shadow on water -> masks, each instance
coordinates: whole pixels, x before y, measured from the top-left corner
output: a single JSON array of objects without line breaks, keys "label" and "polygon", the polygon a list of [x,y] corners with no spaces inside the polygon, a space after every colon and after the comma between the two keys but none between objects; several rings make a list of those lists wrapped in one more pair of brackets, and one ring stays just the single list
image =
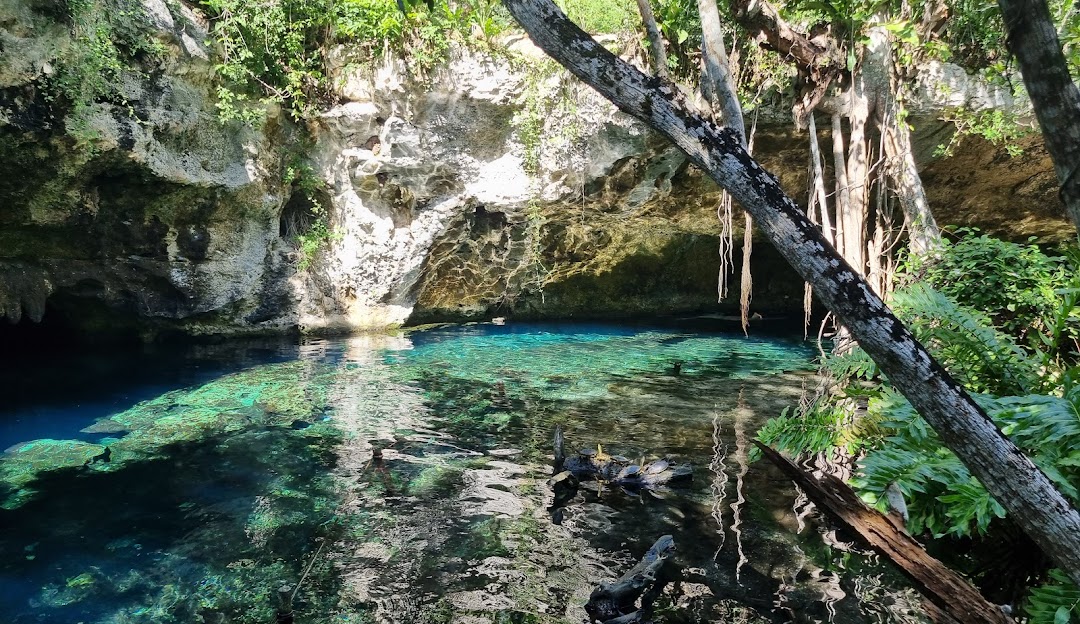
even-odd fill
[{"label": "shadow on water", "polygon": [[[81,414],[126,428],[127,435],[109,438],[111,462],[94,461],[103,444],[51,441],[0,456],[0,619],[18,624],[45,622],[274,622],[276,589],[305,578],[294,603],[298,622],[580,622],[591,590],[622,575],[662,533],[675,536],[679,577],[657,604],[660,622],[920,622],[916,598],[897,576],[838,537],[769,465],[749,462],[750,439],[764,420],[796,401],[810,376],[810,349],[797,342],[641,328],[545,325],[447,328],[404,335],[309,341],[292,351],[273,350],[255,362],[111,412]],[[636,459],[668,458],[695,467],[690,487],[654,493],[583,487],[551,521],[552,432],[560,424],[572,449],[597,446]]]}]

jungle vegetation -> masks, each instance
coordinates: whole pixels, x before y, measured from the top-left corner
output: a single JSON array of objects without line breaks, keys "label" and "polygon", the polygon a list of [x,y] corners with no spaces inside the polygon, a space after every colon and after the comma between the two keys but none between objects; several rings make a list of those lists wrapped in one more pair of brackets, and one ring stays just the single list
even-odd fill
[{"label": "jungle vegetation", "polygon": [[[971,230],[940,234],[912,161],[906,105],[914,79],[909,68],[927,59],[955,62],[993,82],[1022,90],[997,6],[973,0],[796,0],[775,4],[773,13],[752,12],[747,2],[717,4],[732,88],[747,118],[764,105],[791,106],[795,124],[807,128],[813,156],[808,212],[823,234],[890,304],[918,338],[1074,505],[1080,504],[1080,311],[1080,254],[1073,249],[1045,249],[1035,244],[1000,241]],[[912,533],[950,540],[973,575],[981,571],[985,591],[1003,601],[1020,601],[1031,622],[1080,622],[1080,589],[1039,555],[1016,566],[1015,552],[1032,550],[1006,512],[860,348],[854,347],[823,356],[826,383],[814,399],[770,422],[760,434],[764,441],[850,471],[850,481],[870,504],[886,507],[885,489],[895,487],[905,496]],[[403,0],[278,0],[263,3],[206,0],[199,6],[210,21],[217,48],[218,106],[222,120],[258,123],[269,106],[281,106],[298,123],[318,113],[332,98],[335,63],[373,65],[392,55],[420,77],[434,71],[458,45],[504,55],[500,37],[516,28],[507,11],[495,0],[420,3]],[[634,7],[617,0],[564,0],[561,6],[574,21],[590,32],[620,33],[658,73],[700,89],[704,33],[699,3],[688,0],[654,0],[647,5],[656,24],[652,38]],[[87,44],[58,71],[56,94],[78,106],[110,96],[110,79],[131,58],[150,66],[162,54],[156,43],[137,36],[138,16],[123,2],[112,0],[123,11],[90,11],[93,0],[69,3],[74,33]],[[949,111],[959,135],[978,135],[1014,150],[1024,122],[1008,112]],[[1073,2],[1054,0],[1048,5],[1073,79],[1080,70],[1080,17]],[[818,144],[818,118],[830,129],[828,152]]]}]

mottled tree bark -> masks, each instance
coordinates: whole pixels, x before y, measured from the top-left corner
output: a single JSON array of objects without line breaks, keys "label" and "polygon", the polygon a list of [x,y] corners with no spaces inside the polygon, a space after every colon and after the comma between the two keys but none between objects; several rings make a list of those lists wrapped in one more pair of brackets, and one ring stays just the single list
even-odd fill
[{"label": "mottled tree bark", "polygon": [[1080,111],[1080,91],[1071,78],[1046,0],[997,0],[1004,17],[1008,48],[1016,57],[1049,153],[1053,161],[1060,184],[1060,196],[1073,223],[1080,231]]},{"label": "mottled tree bark", "polygon": [[800,128],[804,127],[806,118],[815,108],[834,79],[840,76],[846,65],[846,59],[840,49],[828,38],[819,39],[807,37],[790,26],[768,2],[760,0],[730,0],[732,13],[740,25],[761,45],[778,53],[779,57],[794,60],[802,78],[802,86],[793,110],[796,126]]},{"label": "mottled tree bark", "polygon": [[761,230],[799,274],[814,287],[821,301],[838,317],[899,391],[903,394],[1013,518],[1072,579],[1080,584],[1080,516],[1054,487],[1050,480],[1000,431],[964,389],[932,357],[864,281],[823,238],[796,203],[786,195],[775,178],[749,156],[736,133],[689,112],[682,95],[670,85],[648,76],[614,56],[570,21],[551,0],[503,0],[506,7],[541,49],[616,105],[668,137],[687,157],[729,192],[750,213]]}]

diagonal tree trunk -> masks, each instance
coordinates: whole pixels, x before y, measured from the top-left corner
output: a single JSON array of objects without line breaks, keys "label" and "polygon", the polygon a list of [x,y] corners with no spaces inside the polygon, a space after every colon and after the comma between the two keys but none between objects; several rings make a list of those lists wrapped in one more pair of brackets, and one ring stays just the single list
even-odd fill
[{"label": "diagonal tree trunk", "polygon": [[832,310],[881,369],[996,499],[1008,510],[1013,518],[1072,579],[1080,585],[1080,516],[1046,477],[996,426],[960,385],[939,365],[864,281],[824,240],[818,230],[782,189],[777,180],[747,154],[736,133],[688,112],[683,96],[669,84],[647,76],[604,49],[568,19],[551,0],[503,0],[506,7],[541,49],[630,115],[639,118],[674,142],[690,159],[739,201],[782,255],[814,287],[822,302]]},{"label": "diagonal tree trunk", "polygon": [[1046,0],[997,0],[1005,21],[1008,48],[1018,59],[1023,79],[1044,137],[1046,147],[1053,161],[1060,186],[1060,194],[1068,215],[1076,228],[1080,230],[1080,131],[1080,90],[1072,80]]}]

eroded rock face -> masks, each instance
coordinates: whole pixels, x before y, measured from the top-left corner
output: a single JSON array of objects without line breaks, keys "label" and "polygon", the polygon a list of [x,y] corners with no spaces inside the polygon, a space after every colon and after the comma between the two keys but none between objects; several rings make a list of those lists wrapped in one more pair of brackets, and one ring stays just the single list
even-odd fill
[{"label": "eroded rock face", "polygon": [[[525,40],[511,43],[518,61],[462,53],[434,75],[414,76],[399,62],[390,60],[375,70],[356,70],[344,50],[332,74],[340,102],[302,130],[273,112],[258,129],[218,122],[206,24],[186,5],[144,0],[142,22],[166,51],[154,68],[130,68],[117,80],[117,97],[73,111],[47,93],[61,53],[75,44],[62,12],[48,0],[0,0],[0,315],[13,322],[63,322],[85,333],[120,331],[142,335],[359,330],[430,321],[471,319],[508,314],[521,318],[611,317],[705,312],[734,313],[740,296],[735,278],[723,303],[717,303],[720,227],[716,214],[721,192],[668,143],[556,68]],[[969,139],[957,149],[959,169],[943,161],[930,165],[925,177],[935,211],[943,223],[1006,224],[1018,213],[1040,215],[1013,232],[1043,236],[1065,222],[1054,197],[1053,172],[1045,160],[1030,158],[1007,165],[1008,176],[990,173],[1003,152]],[[794,198],[806,196],[807,138],[784,121],[759,125],[756,155]],[[764,313],[798,311],[803,285],[770,245],[760,240],[753,252],[753,308]],[[1018,105],[943,66],[934,75],[946,90],[926,82],[918,97],[930,108],[963,103],[943,96],[959,84],[968,105]],[[301,196],[282,180],[287,159],[303,158],[324,186],[314,197]],[[320,211],[326,216],[330,234],[309,262],[298,253],[296,238]],[[915,130],[924,161],[942,138],[932,122]],[[737,249],[727,271],[737,277],[742,262]]]},{"label": "eroded rock face", "polygon": [[[629,316],[717,310],[718,187],[688,169],[684,156],[658,136],[552,66],[536,60],[518,68],[505,61],[464,54],[442,72],[425,80],[410,79],[400,64],[391,62],[374,73],[344,73],[342,95],[347,101],[322,115],[313,160],[331,191],[332,221],[340,240],[320,255],[308,280],[301,318],[306,328],[366,328],[395,323],[469,319],[510,312],[519,317]],[[755,294],[763,309],[797,308],[802,286],[770,247],[759,249],[760,282]],[[784,131],[773,128],[762,141],[776,148],[767,160],[794,187],[805,184],[805,174],[781,161],[792,156],[780,146]],[[737,287],[728,298],[738,302]]]},{"label": "eroded rock face", "polygon": [[4,1],[0,6],[0,34],[4,51],[0,69],[0,242],[0,314],[11,322],[55,320],[93,332],[111,330],[149,335],[176,330],[192,334],[279,331],[295,324],[293,296],[286,282],[291,271],[286,245],[279,238],[279,214],[288,189],[282,187],[278,151],[285,130],[273,117],[259,130],[219,123],[213,103],[205,24],[188,7],[147,0],[142,23],[164,50],[160,64],[154,68],[130,67],[122,73],[110,103],[91,102],[74,112],[50,84],[63,50],[82,43],[73,41],[62,11],[46,3]]}]

